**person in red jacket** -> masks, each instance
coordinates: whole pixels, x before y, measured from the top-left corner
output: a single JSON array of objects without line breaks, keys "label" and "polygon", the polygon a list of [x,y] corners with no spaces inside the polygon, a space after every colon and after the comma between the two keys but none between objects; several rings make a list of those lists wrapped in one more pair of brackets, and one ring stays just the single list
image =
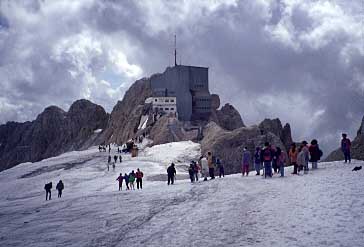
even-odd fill
[{"label": "person in red jacket", "polygon": [[344,132],[342,135],[341,146],[341,148],[345,158],[345,162],[346,164],[349,160],[349,163],[351,163],[351,156],[350,152],[351,146],[351,142],[349,138],[347,138],[347,136]]},{"label": "person in red jacket", "polygon": [[140,189],[138,188],[142,189],[142,185],[143,171],[142,173],[138,167],[136,174],[137,189]]},{"label": "person in red jacket", "polygon": [[123,178],[122,174],[121,172],[119,176],[116,180],[120,181],[119,182],[119,191],[122,190],[122,184],[124,177]]}]

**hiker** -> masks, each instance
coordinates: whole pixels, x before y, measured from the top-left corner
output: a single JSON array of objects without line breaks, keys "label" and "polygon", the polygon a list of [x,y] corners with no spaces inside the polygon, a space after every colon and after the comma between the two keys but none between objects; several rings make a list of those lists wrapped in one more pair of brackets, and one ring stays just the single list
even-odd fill
[{"label": "hiker", "polygon": [[132,171],[129,175],[129,180],[130,190],[135,190],[134,184],[136,176],[136,173],[135,175],[134,170],[132,170]]},{"label": "hiker", "polygon": [[218,157],[216,160],[216,164],[219,171],[219,178],[224,177],[224,167],[220,159]]},{"label": "hiker", "polygon": [[281,177],[284,177],[284,168],[287,161],[287,156],[285,152],[281,151],[281,150],[278,146],[277,149],[277,155],[279,152],[278,160],[277,158],[277,163]]},{"label": "hiker", "polygon": [[214,159],[211,152],[208,152],[207,157],[208,162],[209,174],[211,179],[215,179],[214,172]]},{"label": "hiker", "polygon": [[276,148],[273,145],[271,148],[273,152],[272,167],[274,171],[274,173],[275,175],[278,171],[278,165],[277,163],[278,159],[278,155],[279,157],[280,153],[278,153]]},{"label": "hiker", "polygon": [[349,138],[347,138],[347,134],[343,133],[342,136],[341,145],[341,149],[344,155],[345,161],[346,164],[348,162],[351,163],[351,156],[350,152],[351,146],[351,142]]},{"label": "hiker", "polygon": [[123,156],[119,155],[119,160],[121,164],[122,162],[122,157]]},{"label": "hiker", "polygon": [[199,180],[198,176],[199,174],[199,170],[200,172],[201,168],[199,164],[197,162],[193,161],[194,169],[195,181],[198,181]]},{"label": "hiker", "polygon": [[123,190],[122,189],[122,184],[124,177],[123,178],[122,173],[120,173],[119,177],[115,180],[119,181],[118,185],[119,183],[119,191]]},{"label": "hiker", "polygon": [[272,177],[272,161],[274,153],[273,152],[269,143],[270,142],[266,142],[264,146],[265,146],[263,150],[261,152],[261,160],[263,161],[264,169],[264,177],[266,178],[267,176]]},{"label": "hiker", "polygon": [[44,188],[46,191],[46,202],[48,199],[48,194],[49,196],[49,200],[51,200],[51,196],[52,182],[45,184]]},{"label": "hiker", "polygon": [[250,150],[249,152],[246,146],[243,151],[242,162],[242,176],[244,176],[245,172],[247,177],[249,173],[250,159],[251,161],[251,155]]},{"label": "hiker", "polygon": [[309,144],[305,141],[303,141],[301,145],[302,146],[302,150],[304,153],[305,162],[304,167],[304,174],[307,174],[309,170],[308,164],[309,162],[309,152],[307,144]]},{"label": "hiker", "polygon": [[297,174],[300,174],[300,170],[301,172],[304,168],[305,164],[305,157],[304,150],[303,152],[301,145],[298,150],[297,160],[298,170]]},{"label": "hiker", "polygon": [[176,173],[175,164],[173,163],[167,168],[168,180],[168,185],[172,184],[172,185],[174,184],[174,180]]},{"label": "hiker", "polygon": [[124,175],[124,178],[127,190],[131,189],[129,187],[129,177],[126,172]]},{"label": "hiker", "polygon": [[294,169],[292,174],[293,174],[297,175],[297,171],[298,167],[297,162],[298,151],[296,147],[296,145],[297,144],[293,143],[292,142],[291,147],[289,151],[289,159],[292,166],[293,164]]},{"label": "hiker", "polygon": [[188,171],[191,182],[192,184],[195,180],[194,169],[193,160],[190,164],[189,169],[188,167]]},{"label": "hiker", "polygon": [[109,143],[109,149],[108,150],[110,155],[111,149],[111,147]]},{"label": "hiker", "polygon": [[120,153],[120,149],[118,145],[117,152],[118,153]]},{"label": "hiker", "polygon": [[203,182],[204,181],[207,181],[208,171],[209,173],[208,161],[206,157],[201,156],[200,159],[201,167],[201,171],[202,175],[204,178]]},{"label": "hiker", "polygon": [[112,164],[113,171],[115,171],[115,170],[116,165],[114,161]]},{"label": "hiker", "polygon": [[114,162],[117,163],[118,157],[117,155],[114,155]]},{"label": "hiker", "polygon": [[142,189],[142,185],[143,171],[142,173],[138,167],[136,174],[137,189],[140,189],[138,188]]},{"label": "hiker", "polygon": [[56,188],[58,191],[58,198],[61,198],[63,189],[64,189],[64,185],[61,179],[56,186]]},{"label": "hiker", "polygon": [[254,156],[254,164],[256,172],[256,176],[260,175],[261,163],[262,163],[261,156],[261,149],[260,147],[256,147],[255,153]]},{"label": "hiker", "polygon": [[109,168],[111,161],[111,157],[109,154],[108,159],[107,168],[109,172]]},{"label": "hiker", "polygon": [[316,139],[313,139],[309,148],[310,160],[310,161],[312,164],[312,169],[317,169],[317,164],[320,159],[322,155],[322,151],[319,148],[318,143]]}]

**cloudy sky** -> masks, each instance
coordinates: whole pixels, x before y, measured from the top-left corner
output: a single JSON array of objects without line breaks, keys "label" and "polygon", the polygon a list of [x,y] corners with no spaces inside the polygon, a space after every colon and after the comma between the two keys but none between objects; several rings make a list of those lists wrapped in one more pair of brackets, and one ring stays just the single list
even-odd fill
[{"label": "cloudy sky", "polygon": [[125,91],[136,79],[164,71],[165,67],[173,64],[173,35],[177,33],[178,53],[178,62],[191,65],[208,66],[211,91],[219,94],[223,103],[230,102],[238,109],[246,124],[255,124],[267,117],[276,117],[291,124],[295,140],[317,138],[325,150],[334,148],[342,131],[354,136],[364,112],[364,0],[317,0],[311,1],[307,0],[177,1],[140,0],[136,1],[88,0],[23,0],[0,0],[0,122],[33,120],[47,105],[57,105],[66,110],[73,101],[80,98],[85,98],[102,105],[110,112],[117,100],[121,99]]}]

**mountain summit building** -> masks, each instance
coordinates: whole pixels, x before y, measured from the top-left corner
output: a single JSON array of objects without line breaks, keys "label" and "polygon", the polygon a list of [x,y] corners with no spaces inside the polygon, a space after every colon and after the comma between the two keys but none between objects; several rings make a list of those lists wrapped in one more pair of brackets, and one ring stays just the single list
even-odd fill
[{"label": "mountain summit building", "polygon": [[177,65],[173,67],[168,67],[164,73],[156,75],[151,78],[151,86],[153,93],[153,98],[166,98],[166,100],[170,97],[176,97],[176,102],[178,120],[185,121],[207,120],[209,118],[211,111],[211,95],[209,91],[208,72],[208,68],[204,67]]}]

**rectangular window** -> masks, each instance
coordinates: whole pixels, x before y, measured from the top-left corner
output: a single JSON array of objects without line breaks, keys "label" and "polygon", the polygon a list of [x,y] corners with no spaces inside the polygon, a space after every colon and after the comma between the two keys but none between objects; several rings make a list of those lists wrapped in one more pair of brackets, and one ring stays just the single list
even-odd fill
[{"label": "rectangular window", "polygon": [[174,111],[174,108],[171,108],[171,111]]},{"label": "rectangular window", "polygon": [[169,103],[169,99],[166,99],[165,102],[168,103]]},{"label": "rectangular window", "polygon": [[169,108],[165,108],[166,111],[169,111]]},{"label": "rectangular window", "polygon": [[174,99],[171,99],[172,104],[174,101]]}]

